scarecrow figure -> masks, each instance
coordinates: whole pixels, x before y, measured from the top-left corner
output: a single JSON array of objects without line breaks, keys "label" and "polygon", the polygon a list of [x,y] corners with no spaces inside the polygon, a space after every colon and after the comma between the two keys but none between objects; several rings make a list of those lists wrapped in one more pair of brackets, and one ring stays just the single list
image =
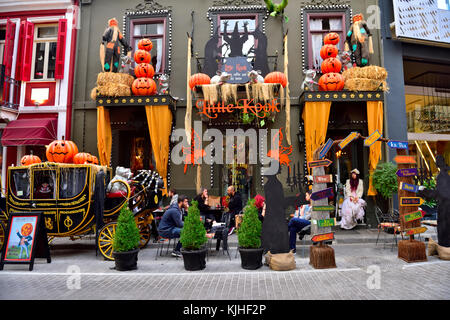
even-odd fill
[{"label": "scarecrow figure", "polygon": [[105,31],[102,38],[102,42],[100,46],[100,57],[102,68],[104,72],[118,72],[120,62],[121,54],[121,49],[120,45],[121,43],[124,47],[126,55],[131,58],[131,52],[132,48],[128,45],[118,27],[118,23],[116,18],[108,19],[108,27]]},{"label": "scarecrow figure", "polygon": [[363,19],[363,14],[358,14],[353,17],[353,23],[348,33],[347,34],[345,46],[345,51],[351,51],[355,59],[357,67],[362,67],[369,65],[369,56],[374,53],[373,49],[372,36],[368,27],[366,23]]}]

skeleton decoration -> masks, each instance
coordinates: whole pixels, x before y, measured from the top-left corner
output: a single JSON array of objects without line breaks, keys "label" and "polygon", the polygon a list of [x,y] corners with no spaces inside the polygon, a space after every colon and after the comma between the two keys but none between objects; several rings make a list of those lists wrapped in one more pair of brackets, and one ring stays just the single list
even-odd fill
[{"label": "skeleton decoration", "polygon": [[231,74],[230,74],[226,72],[217,71],[217,74],[212,78],[211,79],[211,84],[217,84],[221,85],[225,83],[231,78]]},{"label": "skeleton decoration", "polygon": [[316,71],[314,70],[306,70],[305,72],[304,70],[305,78],[302,84],[301,89],[304,90],[314,91],[317,90],[318,86],[318,83],[314,80],[316,76]]},{"label": "skeleton decoration", "polygon": [[253,70],[248,73],[248,76],[250,79],[249,83],[251,84],[256,83],[264,83],[264,79],[261,75],[261,71],[259,70]]},{"label": "skeleton decoration", "polygon": [[159,77],[158,82],[158,94],[162,95],[166,95],[169,94],[169,77],[167,74],[163,74]]}]

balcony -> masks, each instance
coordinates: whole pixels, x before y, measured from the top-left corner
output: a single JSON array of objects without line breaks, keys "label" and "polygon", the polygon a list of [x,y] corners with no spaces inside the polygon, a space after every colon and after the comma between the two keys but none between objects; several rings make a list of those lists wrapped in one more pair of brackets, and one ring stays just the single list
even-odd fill
[{"label": "balcony", "polygon": [[0,65],[0,122],[7,122],[12,121],[16,119],[18,114],[20,94],[20,81],[14,79],[5,75],[5,69],[4,65]]}]

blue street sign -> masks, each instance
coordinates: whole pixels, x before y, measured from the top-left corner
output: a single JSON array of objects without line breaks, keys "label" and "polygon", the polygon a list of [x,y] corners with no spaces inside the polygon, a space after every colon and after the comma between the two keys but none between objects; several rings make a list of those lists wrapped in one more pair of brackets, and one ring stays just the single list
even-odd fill
[{"label": "blue street sign", "polygon": [[408,149],[408,142],[406,141],[397,141],[389,140],[388,143],[387,143],[390,148],[401,149]]},{"label": "blue street sign", "polygon": [[417,193],[419,190],[419,186],[402,182],[400,184],[400,189],[406,191]]},{"label": "blue street sign", "polygon": [[332,146],[334,141],[330,138],[328,140],[322,149],[319,153],[319,159],[322,159],[328,152]]}]

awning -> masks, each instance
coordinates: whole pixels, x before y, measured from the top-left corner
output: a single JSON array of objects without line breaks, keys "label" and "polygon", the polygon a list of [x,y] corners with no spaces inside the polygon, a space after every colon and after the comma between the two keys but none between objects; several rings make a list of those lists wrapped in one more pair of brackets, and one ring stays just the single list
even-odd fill
[{"label": "awning", "polygon": [[57,118],[26,118],[10,121],[3,131],[1,142],[3,146],[37,145],[46,145],[57,139]]}]

